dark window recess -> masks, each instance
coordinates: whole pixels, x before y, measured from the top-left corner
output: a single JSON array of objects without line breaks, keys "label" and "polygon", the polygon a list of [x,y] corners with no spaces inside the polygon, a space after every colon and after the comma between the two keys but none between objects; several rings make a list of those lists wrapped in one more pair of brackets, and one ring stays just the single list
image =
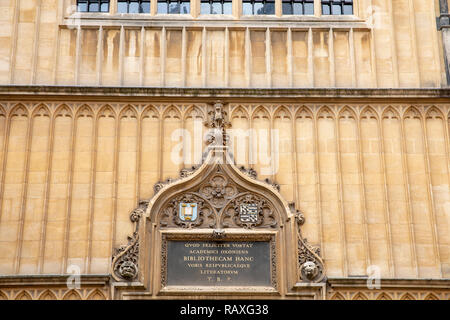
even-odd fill
[{"label": "dark window recess", "polygon": [[283,15],[313,15],[314,13],[314,0],[282,0],[282,11]]},{"label": "dark window recess", "polygon": [[166,1],[158,1],[158,5],[157,12],[160,14],[189,14],[190,12],[190,1],[182,0],[168,0]]},{"label": "dark window recess", "polygon": [[323,0],[321,1],[322,7],[322,14],[325,15],[352,15],[353,13],[353,0]]},{"label": "dark window recess", "polygon": [[109,12],[109,8],[110,0],[77,0],[77,11],[80,12]]},{"label": "dark window recess", "polygon": [[232,0],[201,0],[201,14],[224,14],[231,15],[232,13]]},{"label": "dark window recess", "polygon": [[274,15],[275,13],[275,0],[243,0],[243,15]]},{"label": "dark window recess", "polygon": [[120,13],[150,13],[150,0],[139,1],[135,0],[118,0],[117,5],[117,12]]}]

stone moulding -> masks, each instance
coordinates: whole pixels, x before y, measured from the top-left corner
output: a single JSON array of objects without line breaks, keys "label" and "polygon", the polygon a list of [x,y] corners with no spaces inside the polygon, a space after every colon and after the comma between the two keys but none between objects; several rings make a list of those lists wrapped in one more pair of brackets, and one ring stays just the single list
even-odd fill
[{"label": "stone moulding", "polygon": [[410,99],[414,103],[419,103],[417,99],[443,99],[446,103],[450,97],[450,88],[178,88],[156,87],[119,87],[97,86],[51,86],[29,85],[0,85],[0,96],[2,100],[22,100],[35,98],[41,100],[44,95],[48,100],[52,97],[76,100],[80,99],[84,101],[88,98],[106,100],[110,98],[126,97],[127,102],[135,100],[148,101],[148,97],[159,97],[163,100],[170,100],[172,103],[174,98],[184,99],[189,98],[203,98],[207,101],[213,99],[242,98],[255,98],[259,100],[275,100],[281,103],[280,99],[287,100],[293,99],[293,102],[298,102],[298,98],[320,99],[323,103],[329,99],[363,99],[366,103],[368,99],[383,99],[391,103],[397,99],[403,100]]},{"label": "stone moulding", "polygon": [[[207,239],[211,241],[269,241],[270,257],[271,289],[249,285],[242,292],[285,295],[288,288],[294,288],[299,282],[305,285],[321,282],[325,279],[325,271],[319,248],[311,247],[301,234],[301,226],[305,221],[305,217],[295,208],[295,204],[286,202],[279,192],[280,186],[271,180],[259,181],[255,170],[236,167],[227,145],[226,130],[229,126],[222,102],[215,102],[210,113],[210,121],[205,123],[210,128],[216,129],[202,166],[181,170],[179,178],[157,183],[154,188],[155,194],[151,200],[141,202],[138,208],[133,211],[130,218],[135,224],[135,231],[128,239],[128,244],[117,249],[113,259],[113,278],[119,282],[132,282],[138,279],[149,285],[156,296],[163,294],[188,294],[197,295],[209,289],[193,290],[168,287],[167,270],[167,242],[173,238],[186,241]],[[179,215],[179,203],[196,203],[197,216],[192,220],[182,220]],[[245,220],[241,216],[243,207],[248,208],[252,207],[252,212]],[[138,248],[145,246],[147,251],[143,252]],[[139,265],[139,261],[144,261],[147,265]],[[229,289],[223,287],[222,295]],[[287,286],[285,281],[292,281]],[[138,235],[144,235],[143,240]]]},{"label": "stone moulding", "polygon": [[130,215],[130,219],[135,225],[135,230],[132,235],[128,237],[128,244],[116,248],[112,258],[113,271],[111,276],[117,281],[123,281],[121,280],[131,281],[137,279],[139,268],[139,223],[141,218],[145,213],[149,201],[140,201],[139,207],[132,211]]},{"label": "stone moulding", "polygon": [[[270,263],[271,283],[271,287],[259,287],[247,286],[238,288],[233,286],[234,290],[243,291],[252,291],[256,292],[260,291],[278,293],[277,266],[276,237],[276,233],[260,233],[244,234],[233,232],[235,233],[226,233],[219,239],[215,239],[215,241],[269,241],[270,247]],[[207,233],[173,233],[169,232],[164,232],[161,236],[161,267],[160,271],[161,291],[165,292],[178,291],[176,286],[167,286],[167,244],[169,240],[201,241],[211,240],[211,234]],[[214,290],[214,287],[207,287],[202,290]],[[223,288],[225,291],[230,288]],[[191,289],[194,293],[196,290]]]}]

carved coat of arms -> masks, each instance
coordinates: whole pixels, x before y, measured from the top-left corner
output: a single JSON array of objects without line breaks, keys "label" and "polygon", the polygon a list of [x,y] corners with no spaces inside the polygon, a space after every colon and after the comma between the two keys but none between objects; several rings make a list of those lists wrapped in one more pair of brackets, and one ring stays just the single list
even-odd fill
[{"label": "carved coat of arms", "polygon": [[240,221],[244,223],[256,223],[258,220],[258,208],[257,204],[241,204],[240,206],[240,210],[239,214],[240,218]]},{"label": "carved coat of arms", "polygon": [[179,212],[179,216],[180,220],[185,221],[195,221],[197,218],[197,203],[180,203]]}]

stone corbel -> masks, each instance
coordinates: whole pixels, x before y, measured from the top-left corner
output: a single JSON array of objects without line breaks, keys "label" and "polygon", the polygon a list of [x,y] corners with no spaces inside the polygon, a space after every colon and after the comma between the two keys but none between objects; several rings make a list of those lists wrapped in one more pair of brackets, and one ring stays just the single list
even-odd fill
[{"label": "stone corbel", "polygon": [[135,224],[135,229],[132,236],[128,236],[128,243],[117,248],[116,248],[112,258],[112,276],[117,281],[133,281],[137,279],[139,272],[139,224],[141,217],[145,214],[149,201],[139,201],[139,206],[130,213],[130,220]]},{"label": "stone corbel", "polygon": [[298,253],[298,258],[299,280],[300,282],[309,283],[317,283],[325,281],[324,263],[320,255],[320,248],[311,246],[308,242],[306,238],[303,238],[301,231],[301,227],[305,221],[305,217],[300,211],[295,209],[295,204],[290,202],[289,206],[295,218],[297,224],[298,232],[298,245],[297,249]]}]

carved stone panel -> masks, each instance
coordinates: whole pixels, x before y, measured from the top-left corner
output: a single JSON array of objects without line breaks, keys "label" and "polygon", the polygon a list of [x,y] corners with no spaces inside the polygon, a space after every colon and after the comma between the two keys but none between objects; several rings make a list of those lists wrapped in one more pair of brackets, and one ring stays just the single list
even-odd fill
[{"label": "carved stone panel", "polygon": [[161,266],[161,287],[171,286],[242,287],[271,287],[275,289],[277,285],[276,274],[276,254],[275,237],[271,235],[244,236],[236,235],[227,235],[223,240],[219,241],[212,239],[207,235],[203,234],[194,235],[164,234],[162,239]]},{"label": "carved stone panel", "polygon": [[[166,202],[161,212],[159,224],[160,228],[185,228],[189,229],[196,228],[243,228],[247,229],[260,228],[277,228],[279,224],[275,210],[268,200],[258,194],[246,191],[235,183],[218,167],[210,176],[205,179],[205,182],[187,192],[178,195]],[[197,219],[190,221],[181,221],[179,205],[183,203],[192,203],[197,205]]]}]

